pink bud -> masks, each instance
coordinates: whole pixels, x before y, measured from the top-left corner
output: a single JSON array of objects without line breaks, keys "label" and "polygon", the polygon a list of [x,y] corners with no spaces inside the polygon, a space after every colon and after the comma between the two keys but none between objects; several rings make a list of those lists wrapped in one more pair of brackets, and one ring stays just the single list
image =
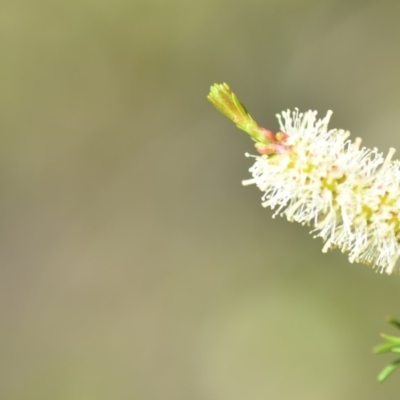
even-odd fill
[{"label": "pink bud", "polygon": [[268,155],[274,153],[275,153],[274,148],[274,147],[272,144],[266,145],[260,143],[256,143],[255,146],[258,152],[263,155]]},{"label": "pink bud", "polygon": [[262,127],[260,129],[260,133],[270,142],[274,142],[276,140],[275,137],[275,136],[272,131]]},{"label": "pink bud", "polygon": [[283,142],[290,136],[287,133],[283,132],[278,132],[275,136],[276,140],[279,142]]}]

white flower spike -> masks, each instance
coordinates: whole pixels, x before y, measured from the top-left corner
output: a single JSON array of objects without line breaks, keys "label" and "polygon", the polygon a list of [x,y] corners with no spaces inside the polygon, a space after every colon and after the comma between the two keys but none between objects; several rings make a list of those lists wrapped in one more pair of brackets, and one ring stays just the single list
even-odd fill
[{"label": "white flower spike", "polygon": [[348,141],[349,132],[342,130],[328,129],[331,111],[322,119],[317,119],[315,111],[309,111],[303,114],[296,110],[292,112],[288,110],[277,116],[281,131],[275,135],[270,131],[257,125],[226,84],[216,84],[211,89],[208,99],[221,111],[236,123],[238,127],[248,132],[254,141],[259,154],[250,170],[253,178],[243,182],[244,185],[256,184],[264,193],[261,204],[274,210],[274,215],[286,216],[288,220],[311,226],[314,237],[321,237],[324,242],[323,252],[333,248],[338,248],[343,252],[348,253],[350,262],[358,262],[371,265],[378,271],[390,274],[395,271],[395,265],[400,253],[400,162],[391,160],[395,151],[392,147],[385,158],[377,149],[370,150],[361,146],[361,139],[357,138],[354,142]]}]

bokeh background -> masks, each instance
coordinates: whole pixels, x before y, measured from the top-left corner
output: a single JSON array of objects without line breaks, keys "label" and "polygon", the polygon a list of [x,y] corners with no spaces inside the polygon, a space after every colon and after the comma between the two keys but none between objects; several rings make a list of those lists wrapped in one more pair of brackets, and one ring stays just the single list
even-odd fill
[{"label": "bokeh background", "polygon": [[271,212],[262,208],[257,188],[240,186],[252,162],[243,153],[253,151],[252,142],[205,101],[211,83],[228,81],[259,123],[274,130],[278,127],[274,114],[287,108],[334,110],[332,127],[345,128],[362,137],[366,145],[386,151],[390,146],[399,147],[400,99],[400,1],[269,0],[262,1],[190,0],[73,0],[66,2],[3,0],[0,5],[0,138],[1,221],[0,236],[0,398],[6,400],[115,400],[242,400],[289,399],[308,400],[399,399],[400,372],[380,386],[375,376],[392,357],[371,355],[380,331],[394,332],[383,321],[384,315],[400,316],[400,277],[375,274],[369,267],[349,264],[345,256],[337,252],[321,255],[322,242],[312,239],[305,228],[271,216]]}]

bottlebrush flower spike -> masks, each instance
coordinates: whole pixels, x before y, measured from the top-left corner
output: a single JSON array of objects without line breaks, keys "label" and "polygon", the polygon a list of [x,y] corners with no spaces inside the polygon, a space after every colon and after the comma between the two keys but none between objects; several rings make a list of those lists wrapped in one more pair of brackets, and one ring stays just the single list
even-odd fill
[{"label": "bottlebrush flower spike", "polygon": [[255,142],[255,146],[259,154],[250,170],[252,178],[243,182],[244,185],[256,184],[263,193],[262,205],[275,210],[274,216],[279,215],[285,216],[288,220],[311,226],[314,237],[320,237],[324,240],[323,253],[333,248],[338,248],[349,255],[349,261],[371,265],[380,272],[393,273],[400,252],[400,161],[391,161],[395,151],[392,147],[385,158],[376,148],[371,150],[361,146],[361,138],[356,138],[354,142],[348,141],[349,132],[341,129],[328,129],[328,123],[333,112],[329,111],[323,119],[316,119],[317,111],[309,111],[303,114],[296,109],[292,112],[288,110],[277,115],[281,131],[275,134],[268,130],[257,125],[231,90],[227,84],[215,84],[211,88],[208,98],[213,105],[236,123],[238,127],[247,132]]}]

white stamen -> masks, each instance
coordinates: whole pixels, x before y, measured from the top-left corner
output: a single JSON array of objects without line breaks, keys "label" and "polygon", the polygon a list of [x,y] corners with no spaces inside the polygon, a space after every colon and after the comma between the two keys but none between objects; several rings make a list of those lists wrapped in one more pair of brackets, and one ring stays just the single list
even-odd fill
[{"label": "white stamen", "polygon": [[390,148],[383,164],[380,171],[382,173],[387,169],[389,165],[392,158],[396,151],[395,148]]},{"label": "white stamen", "polygon": [[246,186],[256,183],[255,179],[249,179],[247,180],[243,180],[242,183],[243,186]]}]

